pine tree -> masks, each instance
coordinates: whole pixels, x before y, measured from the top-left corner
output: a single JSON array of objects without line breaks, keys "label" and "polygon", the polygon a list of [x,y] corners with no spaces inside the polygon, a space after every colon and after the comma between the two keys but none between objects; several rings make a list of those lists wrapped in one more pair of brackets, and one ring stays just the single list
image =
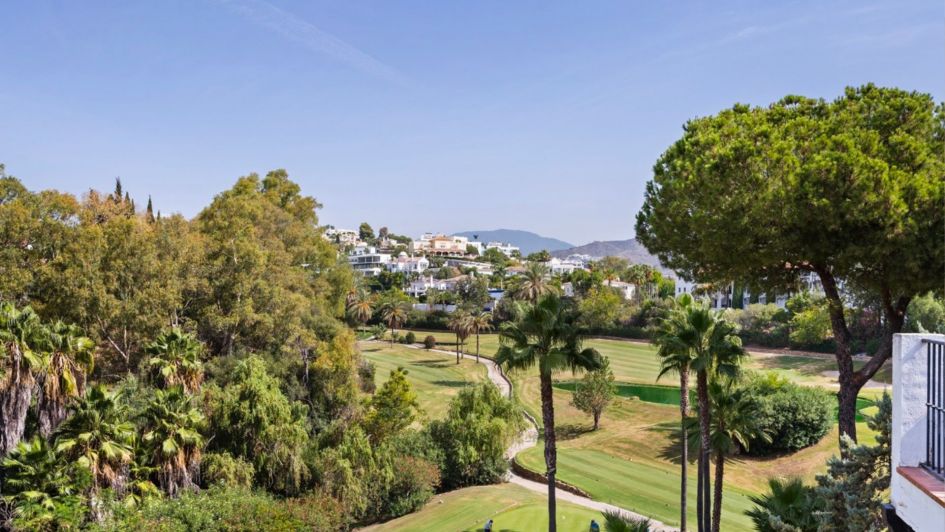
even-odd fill
[{"label": "pine tree", "polygon": [[149,194],[146,209],[146,218],[149,223],[153,223],[155,220],[151,196]]}]

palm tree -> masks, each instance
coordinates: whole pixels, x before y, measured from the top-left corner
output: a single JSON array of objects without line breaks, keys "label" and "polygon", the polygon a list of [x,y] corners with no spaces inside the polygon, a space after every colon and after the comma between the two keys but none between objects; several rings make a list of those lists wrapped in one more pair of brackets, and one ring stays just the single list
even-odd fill
[{"label": "palm tree", "polygon": [[356,295],[349,298],[346,304],[346,312],[349,318],[355,321],[356,324],[362,324],[366,323],[373,313],[373,302],[371,297],[362,291],[358,291]]},{"label": "palm tree", "polygon": [[0,303],[0,344],[2,344],[0,367],[0,456],[6,455],[17,445],[23,436],[27,414],[32,398],[37,376],[47,364],[48,356],[44,349],[47,344],[48,332],[30,306],[19,310],[11,303]]},{"label": "palm tree", "polygon": [[393,345],[396,328],[406,322],[407,318],[407,312],[402,302],[391,299],[382,303],[379,310],[381,318],[391,330],[391,345]]},{"label": "palm tree", "polygon": [[470,324],[472,331],[476,336],[476,361],[479,362],[480,348],[480,333],[491,331],[493,328],[492,322],[493,316],[491,312],[483,311],[470,316]]},{"label": "palm tree", "polygon": [[85,390],[86,375],[93,370],[95,345],[93,341],[82,334],[81,329],[74,325],[58,322],[49,327],[45,344],[49,353],[46,366],[39,377],[41,382],[37,404],[39,433],[47,439],[66,417],[66,404],[68,400],[81,396]]},{"label": "palm tree", "polygon": [[[790,525],[790,530],[809,531],[818,530],[818,521],[816,517],[816,512],[822,509],[814,486],[806,486],[800,478],[781,479],[777,478],[772,478],[768,481],[770,492],[760,496],[752,496],[748,498],[757,506],[744,513],[752,519],[756,529],[761,532],[775,532],[789,529],[786,525]],[[781,523],[779,527],[775,527],[775,523]]]},{"label": "palm tree", "polygon": [[429,288],[426,292],[426,300],[430,311],[434,311],[437,304],[441,301],[444,294],[437,288]]},{"label": "palm tree", "polygon": [[609,511],[604,513],[604,529],[608,532],[650,532],[651,522],[647,519],[640,520],[632,518],[619,512]]},{"label": "palm tree", "polygon": [[693,302],[691,295],[683,294],[673,301],[673,309],[661,325],[660,331],[655,339],[658,349],[657,353],[660,358],[660,371],[656,380],[669,373],[678,373],[680,381],[680,390],[681,440],[681,483],[680,506],[680,528],[681,532],[686,532],[687,506],[688,434],[687,419],[689,415],[690,399],[689,379],[693,353],[685,339],[678,336],[676,332],[685,330],[685,310],[691,307]]},{"label": "palm tree", "polygon": [[149,451],[150,464],[157,469],[158,484],[164,492],[173,497],[182,490],[195,489],[204,439],[200,432],[204,419],[203,414],[193,406],[190,398],[179,385],[165,390],[156,390],[154,399],[149,404],[144,414],[146,428],[142,438]]},{"label": "palm tree", "polygon": [[555,294],[549,294],[540,298],[537,302],[526,307],[522,316],[517,322],[505,322],[500,329],[501,345],[496,355],[496,363],[508,370],[523,370],[538,366],[539,371],[545,444],[545,460],[547,471],[548,493],[549,531],[554,532],[556,528],[555,476],[556,472],[556,447],[552,376],[555,371],[570,369],[574,371],[599,369],[602,365],[602,358],[594,348],[582,348],[582,336],[577,325],[577,314],[572,307]]},{"label": "palm tree", "polygon": [[[2,461],[2,490],[4,501],[15,508],[20,515],[29,514],[29,524],[49,530],[59,529],[57,525],[60,520],[57,510],[60,506],[80,507],[80,500],[78,494],[82,488],[81,478],[76,475],[75,465],[62,460],[54,448],[44,439],[37,435],[31,441],[20,441]],[[73,519],[82,517],[72,515]],[[70,523],[76,527],[79,523]]]},{"label": "palm tree", "polygon": [[722,319],[705,304],[692,303],[678,308],[677,315],[670,320],[668,327],[678,340],[677,347],[688,349],[691,359],[690,370],[696,371],[700,451],[698,463],[697,492],[698,531],[707,532],[712,529],[711,509],[710,452],[711,448],[710,429],[711,412],[708,391],[709,377],[719,375],[734,377],[738,372],[740,362],[745,355],[744,350],[732,324]]},{"label": "palm tree", "polygon": [[528,264],[522,275],[522,279],[516,291],[517,298],[534,303],[544,296],[556,291],[546,278],[550,270],[543,264],[534,262]]},{"label": "palm tree", "polygon": [[473,328],[472,323],[472,317],[464,311],[455,311],[448,322],[448,328],[456,334],[456,363],[459,365],[462,351],[462,345],[471,333]]},{"label": "palm tree", "polygon": [[155,378],[159,381],[162,388],[168,388],[179,385],[183,387],[186,393],[193,394],[199,389],[203,379],[203,367],[200,359],[204,349],[203,344],[194,336],[175,327],[169,331],[163,333],[153,342],[144,349],[150,356],[149,365]]},{"label": "palm tree", "polygon": [[101,384],[90,388],[82,399],[71,407],[71,416],[60,425],[55,434],[56,448],[63,456],[90,471],[92,480],[90,502],[93,516],[99,518],[97,495],[102,487],[113,488],[119,495],[123,494],[128,465],[133,461],[133,448],[136,432],[134,424],[126,420],[126,411],[119,402],[117,394],[108,392]]}]

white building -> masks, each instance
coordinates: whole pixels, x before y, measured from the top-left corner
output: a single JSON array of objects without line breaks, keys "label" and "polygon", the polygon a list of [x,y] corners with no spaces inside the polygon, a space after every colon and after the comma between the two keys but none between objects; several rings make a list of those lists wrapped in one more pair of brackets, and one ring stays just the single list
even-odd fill
[{"label": "white building", "polygon": [[486,250],[492,249],[496,249],[498,250],[510,258],[514,253],[520,253],[520,248],[509,243],[505,243],[494,241],[488,242],[485,246]]},{"label": "white building", "polygon": [[467,237],[459,236],[448,236],[441,234],[426,233],[416,240],[412,240],[407,249],[413,254],[421,254],[445,256],[463,256],[467,255],[467,246],[471,246],[475,247],[480,255],[482,250],[480,242],[470,242]]},{"label": "white building", "polygon": [[357,247],[348,257],[349,263],[353,269],[367,276],[377,276],[382,271],[386,269],[391,261],[391,255],[386,253],[378,253],[375,247]]},{"label": "white building", "polygon": [[405,252],[401,252],[396,258],[392,259],[386,265],[388,270],[392,272],[411,273],[421,274],[430,267],[429,260],[424,257],[410,257]]},{"label": "white building", "polygon": [[883,507],[890,530],[939,531],[945,529],[945,437],[945,334],[895,334],[893,342],[893,396],[891,462],[891,502]]},{"label": "white building", "polygon": [[472,268],[477,274],[488,275],[492,275],[493,271],[493,267],[491,263],[460,259],[448,258],[444,263],[446,266],[464,269]]},{"label": "white building", "polygon": [[627,282],[612,280],[614,281],[605,281],[604,283],[605,285],[618,290],[625,300],[631,300],[634,298],[636,287],[633,283],[627,283]]},{"label": "white building", "polygon": [[565,259],[552,258],[552,259],[545,263],[552,275],[558,275],[569,274],[577,270],[584,269],[584,263],[582,262]]},{"label": "white building", "polygon": [[354,230],[333,228],[335,227],[330,227],[325,230],[324,234],[325,238],[342,245],[355,245],[360,241],[359,232]]}]

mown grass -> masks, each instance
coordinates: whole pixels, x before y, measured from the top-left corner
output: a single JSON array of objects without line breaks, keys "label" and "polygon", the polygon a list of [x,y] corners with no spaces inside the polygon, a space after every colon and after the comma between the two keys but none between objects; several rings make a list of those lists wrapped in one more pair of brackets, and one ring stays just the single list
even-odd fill
[{"label": "mown grass", "polygon": [[390,346],[384,342],[361,343],[362,355],[376,365],[375,382],[379,389],[389,378],[390,372],[399,367],[404,367],[408,372],[407,378],[417,393],[420,404],[429,419],[437,419],[444,416],[448,408],[450,399],[463,387],[486,380],[486,367],[469,359],[464,359],[457,365],[454,358],[438,353],[409,348],[401,345]]},{"label": "mown grass", "polygon": [[[545,496],[512,484],[500,484],[467,488],[435,496],[424,508],[419,511],[385,523],[369,527],[363,530],[372,532],[403,531],[480,531],[487,519],[494,519],[494,531],[528,532],[547,529],[547,509]],[[558,530],[565,532],[587,532],[591,518],[601,521],[601,513],[558,500],[557,511]]]}]

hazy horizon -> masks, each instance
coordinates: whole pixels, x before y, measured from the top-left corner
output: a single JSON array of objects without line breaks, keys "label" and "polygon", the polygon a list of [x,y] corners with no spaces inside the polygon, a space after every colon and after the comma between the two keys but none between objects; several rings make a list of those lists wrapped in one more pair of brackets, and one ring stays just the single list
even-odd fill
[{"label": "hazy horizon", "polygon": [[791,93],[833,99],[847,86],[869,83],[931,93],[940,102],[945,100],[945,6],[940,2],[791,2],[774,6],[738,1],[721,4],[534,3],[304,2],[248,0],[124,4],[29,2],[6,2],[0,9],[6,24],[0,39],[0,66],[5,78],[0,94],[5,124],[0,133],[0,163],[32,189],[54,188],[80,194],[90,188],[111,191],[116,176],[142,204],[150,193],[157,209],[192,216],[242,175],[282,168],[322,205],[320,222],[353,229],[363,220],[412,237],[426,231],[518,229],[579,244],[633,238],[633,222],[656,157],[680,136],[685,120],[717,112],[737,102],[765,105]]}]

